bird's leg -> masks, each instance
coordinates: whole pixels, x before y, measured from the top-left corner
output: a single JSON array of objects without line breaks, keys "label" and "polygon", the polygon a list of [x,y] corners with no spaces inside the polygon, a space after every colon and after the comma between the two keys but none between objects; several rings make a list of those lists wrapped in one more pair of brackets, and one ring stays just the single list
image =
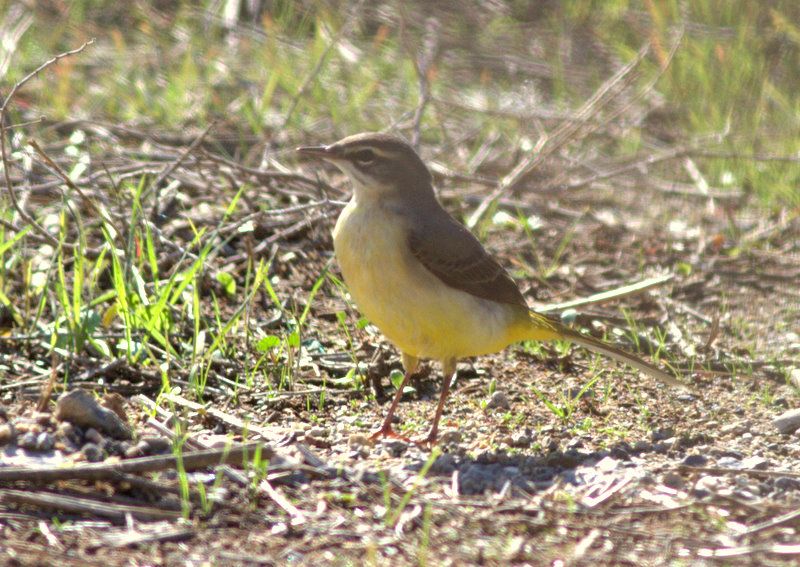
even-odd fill
[{"label": "bird's leg", "polygon": [[406,439],[394,431],[392,427],[392,422],[393,416],[402,396],[405,387],[409,380],[416,370],[419,363],[419,359],[403,353],[402,358],[403,365],[405,370],[402,382],[395,394],[389,408],[386,416],[381,427],[370,436],[372,441],[382,438],[395,438]]},{"label": "bird's leg", "polygon": [[457,368],[455,359],[449,359],[442,362],[443,373],[444,377],[442,389],[435,413],[433,423],[427,437],[416,443],[427,447],[432,447],[436,442],[438,434],[438,426],[449,391],[451,384],[455,381]]}]

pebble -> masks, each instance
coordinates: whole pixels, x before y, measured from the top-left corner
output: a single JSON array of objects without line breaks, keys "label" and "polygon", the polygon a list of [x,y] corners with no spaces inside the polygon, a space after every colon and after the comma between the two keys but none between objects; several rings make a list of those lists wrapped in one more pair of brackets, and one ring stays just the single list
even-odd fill
[{"label": "pebble", "polygon": [[430,470],[432,474],[443,475],[448,475],[453,473],[457,468],[457,462],[455,456],[450,453],[442,453],[431,466]]},{"label": "pebble", "polygon": [[677,490],[682,490],[685,486],[685,481],[682,476],[674,472],[670,472],[665,474],[662,480],[663,484],[668,487]]},{"label": "pebble", "polygon": [[779,490],[800,490],[800,479],[791,477],[777,477],[774,482],[774,487]]},{"label": "pebble", "polygon": [[57,428],[57,435],[63,439],[67,440],[74,444],[79,444],[81,440],[81,434],[75,426],[69,422],[60,422]]},{"label": "pebble", "polygon": [[439,443],[443,445],[447,445],[456,444],[460,442],[462,438],[461,432],[456,429],[449,429],[444,431],[439,435],[438,439]]},{"label": "pebble", "polygon": [[100,432],[93,428],[86,429],[86,431],[84,436],[86,440],[92,443],[98,444],[98,445],[102,443],[104,439]]},{"label": "pebble", "polygon": [[723,468],[732,469],[736,469],[741,468],[741,461],[733,457],[728,456],[724,456],[717,459],[717,466]]},{"label": "pebble", "polygon": [[741,461],[741,467],[746,469],[763,470],[767,469],[770,465],[770,462],[766,459],[762,457],[758,456],[751,456]]},{"label": "pebble", "polygon": [[365,446],[371,444],[368,436],[364,434],[360,433],[354,433],[349,436],[348,441],[348,446],[352,448],[353,447],[360,447]]},{"label": "pebble", "polygon": [[524,432],[517,432],[511,436],[509,445],[513,447],[520,448],[527,448],[531,446],[532,442],[531,436]]},{"label": "pebble", "polygon": [[130,429],[114,411],[101,406],[89,392],[79,389],[75,389],[61,395],[57,401],[54,416],[59,421],[68,421],[76,425],[87,428],[94,428],[115,438],[124,439],[132,439],[132,433]]},{"label": "pebble", "polygon": [[395,457],[399,457],[403,455],[408,448],[408,443],[400,439],[388,439],[382,441],[382,446],[391,456]]},{"label": "pebble", "polygon": [[162,437],[154,437],[144,437],[139,441],[144,444],[146,454],[151,455],[165,454],[172,451],[172,443],[169,439]]},{"label": "pebble", "polygon": [[24,449],[32,450],[36,450],[37,437],[38,437],[37,433],[32,431],[28,431],[18,438],[17,442],[18,446]]},{"label": "pebble", "polygon": [[314,427],[306,432],[306,436],[320,439],[328,437],[329,432],[327,428],[318,427]]},{"label": "pebble", "polygon": [[36,438],[36,450],[44,452],[51,451],[55,445],[55,437],[51,433],[47,432],[41,432]]},{"label": "pebble", "polygon": [[104,459],[104,455],[102,449],[97,445],[93,443],[87,443],[82,447],[81,452],[84,456],[88,462],[99,462]]},{"label": "pebble", "polygon": [[708,463],[708,459],[706,456],[698,454],[694,454],[688,455],[681,461],[681,465],[695,467],[700,467],[704,466]]},{"label": "pebble", "polygon": [[13,444],[15,442],[16,434],[14,427],[11,423],[5,423],[0,426],[0,446]]},{"label": "pebble", "polygon": [[800,388],[800,368],[792,368],[789,373],[789,382],[797,388]]},{"label": "pebble", "polygon": [[506,394],[501,391],[495,391],[491,396],[486,405],[486,409],[503,409],[507,410],[511,408],[510,403]]},{"label": "pebble", "polygon": [[781,434],[790,434],[800,428],[800,409],[793,409],[785,412],[779,416],[773,419],[773,424]]}]

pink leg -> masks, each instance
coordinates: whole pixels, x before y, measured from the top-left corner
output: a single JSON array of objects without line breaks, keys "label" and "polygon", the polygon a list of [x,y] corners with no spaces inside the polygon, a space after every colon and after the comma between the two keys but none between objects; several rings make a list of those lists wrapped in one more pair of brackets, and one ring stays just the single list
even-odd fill
[{"label": "pink leg", "polygon": [[417,443],[427,447],[432,447],[436,442],[438,434],[438,427],[445,403],[448,396],[450,387],[456,376],[456,359],[442,361],[442,365],[444,377],[442,389],[432,425],[427,437]]},{"label": "pink leg", "polygon": [[381,427],[370,436],[370,439],[374,441],[383,438],[394,438],[407,439],[395,432],[392,427],[393,416],[400,401],[405,387],[417,368],[419,363],[419,359],[403,353],[402,360],[405,372],[401,385],[397,390]]}]

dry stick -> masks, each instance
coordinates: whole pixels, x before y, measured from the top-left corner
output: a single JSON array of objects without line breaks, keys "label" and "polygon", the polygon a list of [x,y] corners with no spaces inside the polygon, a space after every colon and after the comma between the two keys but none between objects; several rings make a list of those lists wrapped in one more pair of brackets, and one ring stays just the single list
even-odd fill
[{"label": "dry stick", "polygon": [[546,158],[573,138],[582,128],[586,128],[588,123],[578,121],[593,115],[603,109],[609,102],[615,98],[617,88],[623,89],[635,77],[632,73],[646,56],[649,51],[649,42],[641,48],[636,57],[601,85],[595,92],[579,109],[576,114],[577,119],[562,123],[550,136],[542,137],[526,159],[522,160],[512,171],[501,180],[496,189],[486,197],[467,220],[467,227],[471,229],[475,227],[485,213],[502,194],[515,186],[526,176],[543,162]]},{"label": "dry stick", "polygon": [[[2,160],[6,188],[13,206],[24,222],[32,226],[36,232],[43,236],[53,247],[60,247],[62,243],[34,220],[21,206],[16,196],[10,176],[10,170],[6,145],[6,120],[7,108],[19,89],[45,69],[66,57],[78,54],[95,41],[91,39],[76,49],[59,54],[42,64],[15,84],[0,106],[0,156]],[[74,245],[63,245],[72,248]]]},{"label": "dry stick", "polygon": [[775,527],[781,524],[789,522],[798,518],[800,518],[800,510],[794,510],[789,512],[757,524],[751,526],[734,536],[738,539],[747,536],[751,535],[754,533]]},{"label": "dry stick", "polygon": [[68,188],[76,191],[93,212],[98,213],[100,209],[95,203],[93,199],[86,195],[78,185],[64,172],[62,168],[51,159],[35,140],[30,140],[28,143],[42,159],[48,167],[52,169]]},{"label": "dry stick", "polygon": [[350,16],[338,31],[323,52],[312,70],[305,78],[300,88],[291,100],[290,106],[278,131],[283,131],[288,124],[300,100],[305,94],[322,69],[327,60],[330,53],[339,42],[355,20],[355,15],[360,13],[364,3],[363,0],[354,7]]},{"label": "dry stick", "polygon": [[421,134],[420,128],[425,109],[429,102],[431,94],[428,73],[438,53],[440,41],[439,33],[441,26],[435,18],[431,17],[426,20],[426,33],[422,53],[418,60],[411,59],[414,64],[418,82],[419,96],[419,101],[415,110],[412,123],[413,124],[412,145],[415,149],[419,149]]},{"label": "dry stick", "polygon": [[212,121],[189,146],[182,151],[175,160],[170,163],[156,178],[151,185],[154,192],[154,200],[150,218],[151,222],[155,223],[159,214],[159,210],[161,191],[161,186],[165,179],[175,171],[192,152],[194,152],[203,141],[212,128],[216,125],[216,121]]},{"label": "dry stick", "polygon": [[[92,480],[113,479],[120,473],[134,473],[153,472],[177,468],[179,459],[174,454],[130,459],[118,462],[83,464],[70,467],[59,466],[55,467],[10,467],[0,468],[0,482],[11,482],[22,481],[42,483],[71,479]],[[275,454],[273,449],[261,443],[248,443],[219,449],[185,453],[180,458],[182,468],[187,471],[201,469],[212,465],[231,464],[243,465],[260,447],[262,458],[272,458]]]},{"label": "dry stick", "polygon": [[544,313],[556,311],[562,311],[568,309],[591,304],[601,303],[636,294],[651,288],[659,286],[674,279],[674,274],[668,274],[651,278],[632,284],[596,294],[583,298],[561,303],[547,305],[537,308],[537,311]]},{"label": "dry stick", "polygon": [[0,502],[6,502],[55,509],[73,513],[84,513],[96,516],[102,516],[117,521],[124,521],[127,515],[142,520],[172,520],[181,518],[181,512],[150,507],[144,507],[120,504],[111,504],[85,498],[81,498],[52,493],[36,493],[28,491],[8,489],[0,489]]}]

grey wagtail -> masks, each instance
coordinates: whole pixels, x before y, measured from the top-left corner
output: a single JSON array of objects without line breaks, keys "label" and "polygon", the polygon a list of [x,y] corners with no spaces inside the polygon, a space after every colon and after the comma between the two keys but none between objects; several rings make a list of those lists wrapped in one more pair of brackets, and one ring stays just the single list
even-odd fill
[{"label": "grey wagtail", "polygon": [[682,386],[673,376],[631,354],[572,329],[551,318],[531,310],[512,278],[465,227],[452,218],[441,206],[434,193],[431,174],[415,150],[399,137],[377,133],[360,133],[326,146],[297,148],[300,154],[332,162],[352,180],[353,196],[338,218],[333,234],[335,254],[352,298],[360,310],[401,352],[405,374],[380,429],[372,437],[401,437],[392,430],[392,419],[406,384],[423,357],[442,361],[444,380],[429,436],[422,443],[430,445],[436,442],[439,420],[455,374],[457,359],[496,352],[515,342],[526,340],[567,340],[634,367],[669,385]]}]

